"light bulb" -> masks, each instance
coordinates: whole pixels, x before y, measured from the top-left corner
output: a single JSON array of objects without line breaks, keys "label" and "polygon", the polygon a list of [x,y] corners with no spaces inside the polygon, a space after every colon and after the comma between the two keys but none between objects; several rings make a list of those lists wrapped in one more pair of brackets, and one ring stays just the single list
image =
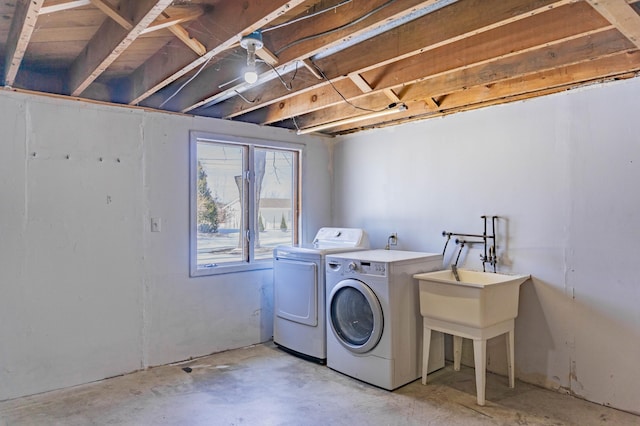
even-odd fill
[{"label": "light bulb", "polygon": [[257,49],[261,49],[263,47],[262,36],[260,32],[256,31],[242,38],[241,43],[240,41],[241,46],[247,50],[247,67],[245,68],[244,77],[245,81],[249,84],[253,84],[257,82],[258,78],[258,74],[256,68],[256,62],[255,53]]},{"label": "light bulb", "polygon": [[256,83],[258,79],[258,73],[256,72],[255,67],[247,67],[244,74],[244,78],[247,83],[252,84]]}]

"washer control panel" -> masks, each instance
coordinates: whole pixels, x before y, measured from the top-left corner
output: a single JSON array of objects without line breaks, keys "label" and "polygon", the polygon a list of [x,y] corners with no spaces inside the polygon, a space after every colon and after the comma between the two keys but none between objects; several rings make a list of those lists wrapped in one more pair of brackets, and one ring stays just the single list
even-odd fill
[{"label": "washer control panel", "polygon": [[342,260],[339,261],[332,259],[327,262],[327,271],[338,272],[345,276],[354,275],[368,275],[385,277],[387,272],[386,263],[382,262],[377,262],[354,260]]},{"label": "washer control panel", "polygon": [[369,275],[384,276],[386,275],[386,267],[384,263],[376,262],[367,262],[361,261],[360,264],[359,272],[363,274]]}]

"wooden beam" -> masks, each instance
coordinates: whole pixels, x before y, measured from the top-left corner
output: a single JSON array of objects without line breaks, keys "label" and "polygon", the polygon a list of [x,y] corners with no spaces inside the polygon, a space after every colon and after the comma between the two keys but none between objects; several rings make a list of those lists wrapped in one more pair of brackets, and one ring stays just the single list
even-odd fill
[{"label": "wooden beam", "polygon": [[91,0],[91,3],[125,29],[129,31],[133,30],[133,23],[126,18],[120,14],[119,10],[110,3],[104,0]]},{"label": "wooden beam", "polygon": [[[447,96],[440,106],[443,111],[435,113],[427,110],[420,113],[419,103],[408,102],[409,110],[398,114],[393,117],[396,122],[403,122],[405,117],[408,121],[421,118],[427,118],[480,108],[492,105],[522,100],[566,90],[596,81],[601,81],[616,78],[625,78],[630,73],[634,75],[640,70],[640,51],[621,53],[607,57],[595,59],[591,61],[553,69],[530,75],[513,78],[490,86],[479,86],[455,93]],[[379,128],[384,125],[373,120],[367,120],[348,126],[343,126],[330,130],[332,134],[342,133],[354,129],[374,125]]]},{"label": "wooden beam", "polygon": [[[329,78],[333,79],[343,75],[358,72],[364,76],[363,72],[434,50],[481,34],[492,33],[497,29],[520,24],[517,28],[523,28],[522,21],[540,17],[532,22],[542,22],[550,12],[567,4],[571,4],[570,0],[562,1],[492,0],[461,0],[449,6],[410,22],[405,25],[341,51],[322,61],[315,61]],[[365,80],[375,87],[374,81],[365,76]],[[424,27],[431,30],[425,32]]]},{"label": "wooden beam", "polygon": [[306,58],[301,61],[307,70],[309,70],[316,78],[320,80],[324,80],[322,76],[309,58]]},{"label": "wooden beam", "polygon": [[[519,76],[525,76],[560,67],[565,67],[572,64],[587,63],[594,58],[628,52],[633,46],[629,41],[624,39],[614,28],[604,32],[570,40],[556,46],[542,47],[535,51],[529,51],[490,62],[468,67],[460,67],[447,73],[428,78],[412,85],[407,86],[399,96],[405,102],[424,102],[430,98],[467,90],[471,87],[491,85]],[[333,121],[350,110],[334,95],[327,93],[323,96],[318,96],[314,104],[305,106],[303,96],[295,97],[280,103],[277,109],[272,105],[246,115],[246,120],[266,124],[276,122],[291,116],[297,116],[298,124],[303,128],[311,125],[322,124],[322,120]],[[353,103],[371,109],[368,98],[384,91],[378,90],[366,95],[354,95],[354,91],[348,92],[348,87],[342,86],[343,91],[351,96],[344,95]],[[442,103],[436,110],[444,108]],[[304,96],[308,99],[312,92]],[[315,111],[310,114],[306,111]],[[326,112],[333,110],[331,114]]]},{"label": "wooden beam", "polygon": [[439,104],[432,98],[432,97],[428,96],[424,99],[429,108],[435,111],[439,110],[440,108]]},{"label": "wooden beam", "polygon": [[187,30],[179,24],[197,19],[204,13],[204,9],[200,6],[195,8],[181,8],[177,10],[172,10],[170,15],[165,11],[151,24],[147,28],[143,30],[141,34],[145,34],[163,29],[166,29],[173,33],[176,37],[199,56],[203,56],[206,52],[206,47],[197,39],[191,36]]},{"label": "wooden beam", "polygon": [[6,44],[4,83],[5,86],[12,86],[14,82],[31,37],[33,33],[39,12],[44,0],[19,0],[17,3]]},{"label": "wooden beam", "polygon": [[186,22],[195,20],[204,14],[204,9],[200,7],[179,8],[172,8],[171,13],[164,12],[145,29],[141,33],[145,34]]},{"label": "wooden beam", "polygon": [[367,110],[376,111],[382,110],[388,107],[388,99],[384,93],[380,92],[372,92],[353,104],[361,108],[355,108],[351,105],[344,103],[339,103],[327,108],[321,109],[308,114],[301,115],[296,117],[296,122],[300,128],[304,128],[336,121],[345,118],[354,117],[365,114]]},{"label": "wooden beam", "polygon": [[132,16],[131,22],[133,26],[131,30],[126,30],[113,20],[106,20],[73,63],[69,70],[68,91],[72,96],[78,96],[102,73],[117,59],[151,22],[156,19],[165,8],[170,4],[172,0],[130,0],[121,2],[120,7],[122,16]]},{"label": "wooden beam", "polygon": [[638,48],[640,48],[640,17],[626,0],[588,0],[589,4],[613,25]]},{"label": "wooden beam", "polygon": [[[278,55],[281,63],[286,63],[307,58],[385,25],[392,21],[401,19],[421,9],[437,6],[443,0],[407,0],[392,2],[388,0],[352,0],[351,2],[341,7],[334,13],[326,13],[309,20],[303,20],[280,29],[265,33],[265,43],[273,48]],[[349,25],[343,29],[334,30],[360,19],[374,9],[378,10],[370,16],[354,25]],[[313,36],[324,31],[331,31],[326,35],[300,43],[298,42],[305,37]]]},{"label": "wooden beam", "polygon": [[[551,11],[502,26],[437,48],[431,49],[407,59],[372,69],[363,73],[364,78],[377,89],[411,83],[461,68],[460,58],[464,58],[464,68],[501,59],[561,43],[571,40],[611,29],[609,22],[596,13],[586,3],[576,3],[551,10]],[[566,22],[573,18],[574,25],[567,26]]]},{"label": "wooden beam", "polygon": [[[339,52],[328,58],[317,60],[318,64],[328,78],[335,82],[348,74],[356,72],[361,73],[385,64],[389,64],[453,43],[494,29],[511,22],[515,22],[543,14],[569,3],[570,0],[553,1],[547,0],[532,1],[524,0],[460,0],[451,5],[414,20],[404,25]],[[232,118],[241,113],[247,113],[246,105],[241,99],[233,98],[218,106],[218,117]],[[258,95],[257,91],[278,94],[275,82],[267,82],[258,88],[249,90],[248,96]],[[257,109],[276,102],[283,102],[283,97],[262,96],[262,102],[252,105],[251,109]],[[297,94],[289,92],[287,96],[291,97]],[[374,82],[365,76],[365,81]],[[431,28],[426,33],[423,28]],[[592,11],[589,6],[584,7]]]},{"label": "wooden beam", "polygon": [[594,58],[603,57],[632,50],[634,46],[626,39],[620,36],[618,30],[612,29],[607,31],[570,40],[560,44],[542,48],[536,51],[530,51],[491,62],[468,67],[453,73],[447,73],[428,78],[407,87],[400,96],[405,100],[421,100],[425,98],[448,94],[470,87],[491,84],[518,76],[522,76],[573,64],[590,61]]},{"label": "wooden beam", "polygon": [[[198,78],[184,88],[176,98],[182,96],[191,101],[199,96],[205,100],[219,92],[226,87],[232,86],[241,79],[239,72],[239,67],[219,67],[211,66],[204,70],[201,76],[204,74],[206,78]],[[278,84],[273,86],[271,90],[277,91],[280,96],[286,96],[293,91],[298,91],[301,87],[305,86],[310,82],[317,82],[316,77],[311,74],[305,67],[300,66],[293,82],[290,78],[292,74],[283,75],[283,80],[290,83],[287,88],[278,78],[277,80]],[[244,97],[243,102],[246,108],[252,109],[252,105],[261,103],[262,97],[270,96],[274,93],[259,92],[251,91],[251,94],[242,93]],[[185,112],[179,109],[185,100],[181,99],[176,103],[171,102],[167,104],[171,110]],[[211,81],[227,83],[224,87],[218,87],[218,83],[211,84]],[[223,57],[220,63],[228,63]],[[207,115],[211,112],[207,106]],[[204,110],[199,110],[197,114],[200,114]],[[350,83],[351,88],[356,87]],[[204,100],[201,106],[205,105]]]},{"label": "wooden beam", "polygon": [[484,102],[488,100],[498,99],[530,93],[533,98],[539,91],[551,88],[562,87],[573,84],[583,84],[587,82],[619,75],[625,75],[630,72],[640,70],[640,51],[621,53],[580,63],[505,80],[489,86],[478,86],[462,91],[453,93],[445,98],[441,104],[441,108],[446,110]]},{"label": "wooden beam", "polygon": [[174,46],[167,46],[156,53],[146,62],[136,70],[132,76],[133,81],[129,104],[138,104],[154,93],[178,79],[192,70],[200,66],[210,58],[226,50],[240,39],[242,35],[248,34],[266,25],[305,0],[273,0],[269,2],[258,0],[248,0],[243,2],[233,1],[218,2],[218,6],[212,14],[207,17],[207,24],[211,29],[215,29],[210,37],[204,43],[208,50],[204,56],[194,59],[192,52],[178,49]]},{"label": "wooden beam", "polygon": [[[352,129],[358,129],[378,127],[384,127],[386,123],[393,123],[406,121],[410,117],[418,116],[423,117],[432,117],[441,115],[441,113],[427,108],[424,102],[412,102],[406,104],[408,108],[407,110],[398,112],[394,114],[380,118],[368,119],[360,120],[356,122],[344,125],[334,127],[325,131],[324,133],[332,135],[343,133],[347,133]],[[308,124],[303,120],[297,119],[299,126],[302,121],[305,127],[309,127],[313,124]],[[312,123],[314,120],[310,120]]]},{"label": "wooden beam", "polygon": [[187,30],[179,24],[175,24],[168,27],[167,29],[171,32],[181,41],[188,47],[192,50],[199,56],[204,56],[207,51],[205,46],[199,41],[195,38],[191,37]]},{"label": "wooden beam", "polygon": [[348,76],[351,81],[364,93],[368,93],[372,91],[373,90],[369,84],[364,80],[360,74],[356,73],[352,73],[348,75]]},{"label": "wooden beam", "polygon": [[[313,19],[313,25],[309,25],[309,21],[302,21],[287,26],[280,30],[270,31],[264,35],[265,44],[274,51],[282,68],[292,65],[295,61],[307,59],[317,53],[336,46],[353,37],[366,33],[386,24],[391,20],[402,18],[416,11],[416,9],[430,6],[442,0],[404,0],[400,2],[390,2],[386,0],[354,0],[339,9],[340,13],[325,13]],[[202,105],[214,102],[219,98],[233,97],[240,85],[231,85],[225,90],[220,91],[213,96],[188,100],[186,98],[179,110],[190,111]],[[368,18],[340,31],[333,31],[326,35],[299,44],[295,43],[304,36],[316,34],[324,29],[333,29],[340,25],[344,25],[357,20],[377,7],[387,4]],[[238,97],[241,109],[247,102]],[[209,79],[209,75],[203,74],[198,78],[205,80]],[[279,52],[288,45],[292,47]],[[554,0],[536,0],[549,2]]]},{"label": "wooden beam", "polygon": [[278,59],[276,55],[267,48],[263,46],[263,48],[257,50],[256,52],[256,56],[263,60],[265,62],[273,66],[277,65],[278,63]]},{"label": "wooden beam", "polygon": [[41,15],[63,11],[89,5],[91,4],[91,0],[65,0],[61,1],[55,1],[53,2],[49,1],[46,6],[41,7],[39,13]]},{"label": "wooden beam", "polygon": [[[269,124],[293,117],[341,104],[346,104],[343,99],[345,98],[360,106],[358,99],[366,95],[351,80],[349,78],[334,81],[333,85],[328,85],[323,83],[315,85],[312,89],[299,92],[294,96],[289,96],[285,94],[286,98],[277,103],[271,104],[259,109],[254,109],[242,116],[242,120],[262,124]],[[360,105],[366,108],[367,105]]]},{"label": "wooden beam", "polygon": [[[554,9],[545,14],[541,14],[459,40],[453,43],[441,46],[436,49],[425,49],[425,52],[363,73],[363,77],[377,90],[391,89],[406,86],[428,78],[432,79],[440,75],[445,79],[464,69],[493,63],[500,64],[499,60],[510,61],[521,59],[537,64],[541,62],[540,58],[544,56],[541,49],[572,40],[576,37],[588,37],[595,32],[613,31],[607,21],[601,17],[585,4],[576,4]],[[325,82],[317,85],[312,89],[301,94],[284,94],[288,98],[279,99],[278,104],[264,105],[250,120],[265,124],[275,122],[339,103],[344,101]],[[333,80],[333,84],[347,99],[355,100],[363,94],[354,89],[352,84],[346,84],[339,78]],[[430,93],[426,92],[413,100],[422,100],[445,94],[448,92]],[[564,25],[568,16],[576,18],[576,25],[570,26]],[[465,65],[461,65],[460,57],[465,58]],[[437,32],[441,28],[437,25],[432,28]],[[448,21],[443,21],[438,25],[446,26]],[[316,99],[311,105],[307,100],[312,98]],[[400,98],[406,100],[404,94],[400,94]],[[583,31],[578,36],[574,31]],[[527,56],[522,55],[527,52],[533,52]]]},{"label": "wooden beam", "polygon": [[383,93],[387,96],[387,98],[393,102],[401,102],[401,100],[397,95],[392,89],[383,89]]}]

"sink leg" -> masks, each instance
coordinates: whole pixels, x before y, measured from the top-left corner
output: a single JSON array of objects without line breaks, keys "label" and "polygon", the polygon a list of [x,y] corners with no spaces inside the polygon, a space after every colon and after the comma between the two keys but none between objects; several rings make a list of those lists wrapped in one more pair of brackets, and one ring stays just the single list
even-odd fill
[{"label": "sink leg", "polygon": [[431,329],[424,324],[423,327],[423,349],[422,372],[422,384],[426,386],[427,379],[429,358],[431,338]]},{"label": "sink leg", "polygon": [[461,361],[462,343],[462,339],[464,339],[460,336],[453,335],[453,346],[454,366],[454,370],[456,371],[460,371]]},{"label": "sink leg", "polygon": [[512,328],[507,334],[506,338],[507,354],[508,369],[509,385],[510,389],[515,387],[514,364],[514,331]]},{"label": "sink leg", "polygon": [[474,358],[475,372],[477,396],[477,404],[481,406],[485,405],[486,358],[486,340],[480,339],[474,339],[473,343],[474,351]]}]

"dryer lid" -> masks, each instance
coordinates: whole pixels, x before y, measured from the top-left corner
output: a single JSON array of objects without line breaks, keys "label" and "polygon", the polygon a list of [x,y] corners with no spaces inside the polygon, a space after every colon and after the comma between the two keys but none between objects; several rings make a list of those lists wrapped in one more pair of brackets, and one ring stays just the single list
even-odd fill
[{"label": "dryer lid", "polygon": [[313,241],[313,247],[319,249],[342,248],[368,248],[369,246],[368,236],[364,230],[359,228],[344,228],[324,227],[319,229]]}]

